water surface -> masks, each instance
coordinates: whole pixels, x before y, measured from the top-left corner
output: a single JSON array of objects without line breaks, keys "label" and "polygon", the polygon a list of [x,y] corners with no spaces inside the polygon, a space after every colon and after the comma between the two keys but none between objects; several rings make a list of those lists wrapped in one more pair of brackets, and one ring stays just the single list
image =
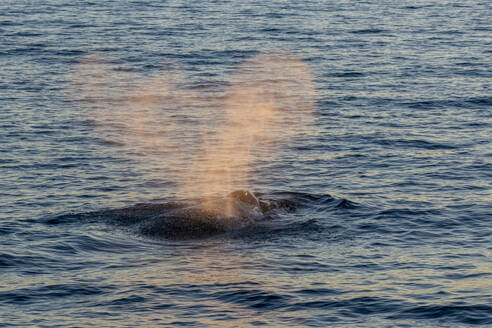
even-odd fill
[{"label": "water surface", "polygon": [[[275,1],[260,3],[249,1],[215,1],[196,4],[179,1],[80,1],[69,4],[57,0],[41,1],[9,1],[0,3],[0,326],[299,326],[442,327],[492,324],[492,221],[491,84],[492,80],[491,5],[485,1]],[[281,204],[265,217],[222,227],[206,225],[191,231],[182,219],[192,210],[191,221],[204,217],[194,211],[202,199],[202,176],[194,173],[197,194],[189,195],[190,167],[203,160],[203,144],[229,126],[222,118],[223,97],[246,61],[273,53],[299,58],[309,69],[314,92],[303,100],[315,104],[308,122],[275,132],[273,144],[255,140],[250,157],[233,171],[241,177],[233,189],[249,189],[265,201]],[[85,59],[95,54],[105,61],[105,95],[127,96],[125,92],[135,86],[140,89],[159,77],[175,88],[170,99],[157,101],[162,120],[146,119],[146,103],[136,102],[131,116],[122,115],[113,98],[91,101],[77,88],[77,73]]]}]

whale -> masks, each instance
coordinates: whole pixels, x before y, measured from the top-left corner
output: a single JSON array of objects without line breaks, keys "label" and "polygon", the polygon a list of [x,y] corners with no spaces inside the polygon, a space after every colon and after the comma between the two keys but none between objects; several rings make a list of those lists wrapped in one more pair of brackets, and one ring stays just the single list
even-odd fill
[{"label": "whale", "polygon": [[140,234],[155,238],[182,239],[207,237],[222,233],[238,231],[254,227],[262,221],[274,219],[276,210],[287,211],[295,211],[296,203],[288,198],[272,198],[259,193],[254,193],[247,190],[237,190],[220,197],[205,197],[183,201],[172,202],[157,204],[139,204],[129,207],[98,212],[97,217],[117,224],[121,226],[130,227]]}]

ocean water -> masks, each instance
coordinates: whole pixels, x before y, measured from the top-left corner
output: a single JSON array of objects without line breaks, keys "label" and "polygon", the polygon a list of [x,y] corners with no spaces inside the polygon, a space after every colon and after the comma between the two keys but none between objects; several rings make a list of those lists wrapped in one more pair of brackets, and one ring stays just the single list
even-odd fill
[{"label": "ocean water", "polygon": [[[228,0],[189,2],[176,0],[48,1],[0,1],[0,326],[83,327],[191,326],[195,327],[302,326],[323,327],[455,327],[492,325],[492,4],[487,1],[242,1]],[[233,190],[250,190],[249,198],[228,196]]]}]

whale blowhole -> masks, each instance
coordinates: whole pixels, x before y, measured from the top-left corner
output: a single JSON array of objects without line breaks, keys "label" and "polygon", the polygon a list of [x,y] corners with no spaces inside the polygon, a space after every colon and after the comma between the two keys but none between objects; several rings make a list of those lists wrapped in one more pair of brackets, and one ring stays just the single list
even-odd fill
[{"label": "whale blowhole", "polygon": [[228,196],[240,201],[243,203],[247,204],[261,208],[260,203],[260,202],[256,196],[252,193],[246,190],[236,190],[236,191],[229,193]]}]

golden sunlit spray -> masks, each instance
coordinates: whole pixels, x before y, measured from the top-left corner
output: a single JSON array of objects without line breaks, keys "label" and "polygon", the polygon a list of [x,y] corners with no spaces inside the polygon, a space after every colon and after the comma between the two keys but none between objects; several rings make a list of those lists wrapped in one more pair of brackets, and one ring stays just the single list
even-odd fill
[{"label": "golden sunlit spray", "polygon": [[[155,165],[167,161],[165,167],[180,167],[167,175],[179,186],[174,192],[183,197],[200,197],[223,196],[236,189],[250,189],[251,171],[261,154],[271,153],[275,145],[280,141],[285,142],[309,129],[313,119],[315,92],[308,66],[297,57],[285,54],[274,54],[260,55],[246,61],[234,71],[220,97],[205,97],[184,86],[183,80],[177,72],[162,72],[150,78],[143,78],[137,74],[119,69],[115,63],[98,54],[89,54],[79,62],[73,78],[72,95],[87,105],[89,115],[102,134],[108,134],[136,151],[150,154],[157,148],[165,158],[148,158],[156,161]],[[209,117],[212,112],[213,121],[193,125],[198,133],[194,135],[194,144],[189,139],[189,127],[175,118],[179,115],[198,118]],[[225,215],[235,215],[231,205],[226,204],[224,209]]]}]

